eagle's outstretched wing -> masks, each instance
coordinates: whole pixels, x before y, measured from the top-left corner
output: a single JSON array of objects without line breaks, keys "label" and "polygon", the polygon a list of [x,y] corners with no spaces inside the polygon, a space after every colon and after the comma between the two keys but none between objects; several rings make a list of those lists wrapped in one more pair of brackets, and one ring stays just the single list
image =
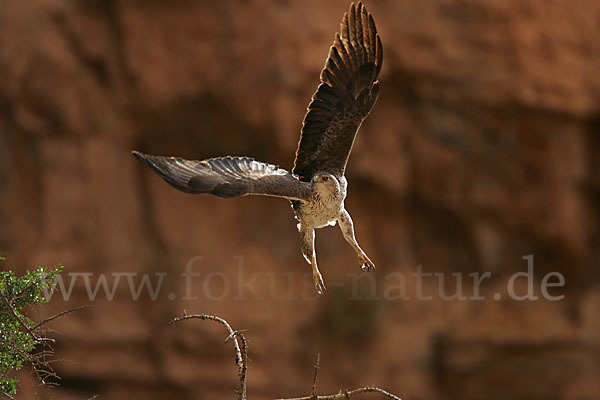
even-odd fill
[{"label": "eagle's outstretched wing", "polygon": [[317,173],[324,172],[339,176],[343,175],[356,133],[360,125],[375,103],[378,93],[378,83],[377,78],[381,69],[383,55],[381,42],[372,17],[360,1],[356,7],[353,2],[348,12],[344,15],[340,29],[341,33],[336,35],[324,68],[321,73],[321,83],[313,96],[304,120],[293,171],[302,181],[308,181]]},{"label": "eagle's outstretched wing", "polygon": [[281,197],[293,200],[308,200],[311,193],[311,184],[301,181],[289,172],[274,165],[259,162],[247,157],[226,157],[209,159],[200,161],[188,160],[178,157],[171,157],[148,155],[134,151],[133,155],[149,167],[169,184],[179,190],[192,194],[207,193],[220,197],[235,197],[247,195],[263,195]]}]

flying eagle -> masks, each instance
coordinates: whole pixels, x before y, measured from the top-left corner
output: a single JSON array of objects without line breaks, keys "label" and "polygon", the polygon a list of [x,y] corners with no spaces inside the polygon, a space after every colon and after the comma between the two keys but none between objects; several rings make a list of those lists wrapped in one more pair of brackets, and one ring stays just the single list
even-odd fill
[{"label": "flying eagle", "polygon": [[134,151],[133,155],[149,167],[170,185],[181,191],[194,194],[206,193],[225,198],[249,195],[262,195],[279,197],[291,200],[302,242],[301,249],[303,256],[311,266],[315,287],[319,293],[323,293],[325,286],[317,265],[314,247],[315,229],[338,223],[345,239],[356,251],[362,270],[367,271],[376,267],[357,243],[351,217],[343,205],[347,192],[347,182],[344,173],[357,131],[378,98],[379,83],[377,79],[382,66],[382,45],[372,17],[360,1],[356,7],[353,2],[344,16],[320,76],[320,84],[313,96],[304,119],[292,173],[275,165],[260,162],[248,157],[225,157],[208,159],[200,161],[173,157],[147,155]]}]

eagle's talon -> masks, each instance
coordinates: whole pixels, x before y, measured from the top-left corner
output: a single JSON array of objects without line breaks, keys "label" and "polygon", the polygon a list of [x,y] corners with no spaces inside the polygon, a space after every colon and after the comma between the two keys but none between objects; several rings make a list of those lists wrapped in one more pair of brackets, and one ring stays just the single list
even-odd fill
[{"label": "eagle's talon", "polygon": [[321,274],[317,272],[316,275],[314,272],[313,277],[315,288],[318,294],[323,295],[326,289],[326,288]]},{"label": "eagle's talon", "polygon": [[359,257],[360,267],[362,271],[368,272],[371,270],[375,271],[375,266],[373,262],[365,255],[359,255]]}]

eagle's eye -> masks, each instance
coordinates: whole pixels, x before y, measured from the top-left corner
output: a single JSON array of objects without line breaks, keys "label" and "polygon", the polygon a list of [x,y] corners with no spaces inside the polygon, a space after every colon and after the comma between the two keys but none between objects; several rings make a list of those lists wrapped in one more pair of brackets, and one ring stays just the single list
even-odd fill
[{"label": "eagle's eye", "polygon": [[323,176],[322,179],[325,183],[326,182],[329,180],[329,177],[327,176]]}]

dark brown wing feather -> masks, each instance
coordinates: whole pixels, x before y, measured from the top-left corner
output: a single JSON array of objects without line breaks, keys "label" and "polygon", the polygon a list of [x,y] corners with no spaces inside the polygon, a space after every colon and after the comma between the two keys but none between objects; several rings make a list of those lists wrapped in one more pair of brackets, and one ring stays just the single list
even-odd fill
[{"label": "dark brown wing feather", "polygon": [[237,197],[247,195],[264,195],[280,197],[295,200],[307,200],[311,192],[310,184],[299,180],[289,172],[274,165],[259,162],[247,157],[226,157],[209,159],[201,161],[189,160],[178,157],[170,157],[147,155],[134,151],[133,155],[149,167],[169,184],[179,190],[193,194],[206,193],[221,197]]},{"label": "dark brown wing feather", "polygon": [[360,1],[356,7],[353,3],[343,18],[340,29],[340,34],[336,35],[324,68],[321,73],[321,83],[313,96],[303,123],[300,141],[297,149],[293,172],[303,180],[308,181],[317,173],[323,172],[343,176],[357,130],[375,103],[378,93],[378,76],[382,66],[382,45],[372,17]]}]

